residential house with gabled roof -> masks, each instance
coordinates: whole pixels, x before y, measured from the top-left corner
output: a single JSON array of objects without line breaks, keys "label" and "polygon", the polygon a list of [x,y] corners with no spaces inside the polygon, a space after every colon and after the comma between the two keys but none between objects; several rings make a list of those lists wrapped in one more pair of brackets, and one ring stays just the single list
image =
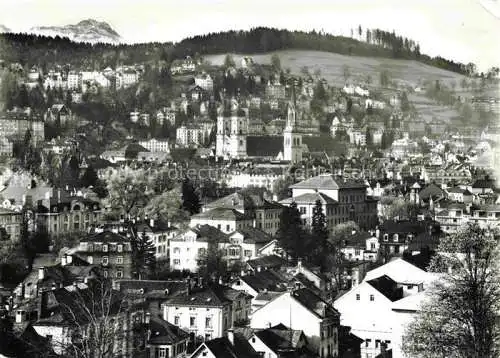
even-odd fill
[{"label": "residential house with gabled roof", "polygon": [[208,251],[210,245],[216,245],[216,247],[221,247],[229,241],[227,234],[213,226],[205,224],[206,225],[199,225],[188,228],[170,240],[170,270],[187,270],[191,272],[196,272],[198,269],[198,262]]},{"label": "residential house with gabled roof", "polygon": [[157,220],[152,218],[147,221],[143,221],[135,224],[138,235],[146,235],[150,241],[154,244],[155,248],[155,255],[158,260],[163,260],[169,262],[169,257],[170,249],[169,244],[170,240],[174,238],[177,233],[180,232],[178,228],[171,225],[170,221]]},{"label": "residential house with gabled roof", "polygon": [[189,334],[183,330],[169,322],[162,319],[162,318],[151,315],[146,320],[146,324],[149,332],[146,345],[147,347],[147,358],[182,358],[186,357],[188,345]]},{"label": "residential house with gabled roof", "polygon": [[259,269],[268,270],[270,269],[279,270],[286,265],[287,265],[287,261],[281,257],[272,253],[271,255],[262,256],[252,260],[248,260],[246,264],[246,269],[253,272],[257,272]]},{"label": "residential house with gabled roof", "polygon": [[[411,243],[416,243],[422,246],[428,246],[433,242],[419,242],[420,239],[429,239],[435,243],[437,243],[439,239],[440,228],[439,223],[433,220],[416,221],[406,220],[386,220],[376,229],[376,235],[379,239],[380,253],[386,261],[390,256],[401,256],[409,247]],[[429,233],[429,237],[422,237],[421,233]]]},{"label": "residential house with gabled roof", "polygon": [[340,321],[340,314],[333,306],[318,296],[308,289],[304,288],[289,292],[285,292],[267,304],[258,309],[252,314],[250,326],[256,329],[266,329],[281,323],[293,330],[302,330],[308,341],[312,350],[321,357],[338,356],[338,337]]},{"label": "residential house with gabled roof", "polygon": [[381,342],[390,343],[392,336],[393,321],[391,320],[392,316],[392,303],[403,298],[403,288],[398,286],[396,282],[386,275],[366,280],[354,287],[335,301],[334,306],[340,313],[341,325],[351,327],[352,333],[364,340],[361,350],[362,356],[369,355],[375,356],[380,353],[381,346]]},{"label": "residential house with gabled roof", "polygon": [[283,358],[287,357],[291,358],[310,357],[317,357],[319,356],[307,348],[308,343],[306,337],[302,331],[289,329],[281,323],[277,325],[266,329],[255,331],[248,340],[253,349],[263,357],[274,358]]},{"label": "residential house with gabled roof", "polygon": [[288,279],[282,274],[273,270],[260,270],[254,273],[242,275],[234,280],[231,287],[236,290],[245,292],[253,297],[252,302],[252,310],[255,310],[254,300],[260,293],[273,292],[285,292],[288,288]]},{"label": "residential house with gabled roof", "polygon": [[237,291],[225,286],[217,284],[209,284],[204,286],[190,288],[185,295],[180,295],[167,299],[162,306],[163,308],[163,319],[176,325],[190,334],[190,342],[193,343],[223,337],[226,332],[237,324],[247,320],[251,311],[251,296],[241,291]]},{"label": "residential house with gabled roof", "polygon": [[257,358],[261,357],[250,345],[245,336],[239,333],[230,331],[226,336],[210,340],[203,343],[191,354],[190,358],[206,357],[209,358]]},{"label": "residential house with gabled roof", "polygon": [[[283,209],[283,206],[278,203],[268,199],[261,195],[255,195],[242,192],[237,192],[204,205],[202,209],[204,211],[220,208],[230,209],[234,209],[252,219],[252,225],[259,229],[260,229],[273,236],[279,228],[280,216]],[[253,225],[254,219],[255,221],[255,225]]]},{"label": "residential house with gabled roof", "polygon": [[238,211],[232,208],[225,208],[219,207],[211,210],[196,214],[191,217],[190,224],[191,227],[199,225],[209,225],[217,228],[227,234],[231,233],[239,229],[251,227],[253,224],[253,218]]},{"label": "residential house with gabled roof", "polygon": [[336,177],[331,174],[321,174],[290,186],[293,196],[279,203],[289,206],[292,202],[296,202],[304,224],[310,225],[313,213],[313,208],[317,200],[323,203],[323,210],[327,219],[327,225],[330,230],[336,225],[351,220],[357,222],[361,227],[372,228],[377,223],[377,201],[367,197],[367,186],[364,181],[359,181]]}]

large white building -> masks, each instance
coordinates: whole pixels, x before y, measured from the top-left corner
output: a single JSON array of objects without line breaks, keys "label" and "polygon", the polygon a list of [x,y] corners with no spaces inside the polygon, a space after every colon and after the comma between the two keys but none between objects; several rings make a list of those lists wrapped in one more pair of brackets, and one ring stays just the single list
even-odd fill
[{"label": "large white building", "polygon": [[204,129],[199,126],[193,125],[185,125],[180,127],[176,131],[176,143],[185,146],[199,146],[203,144],[205,139],[205,133]]},{"label": "large white building", "polygon": [[152,138],[152,139],[145,141],[140,141],[139,144],[140,145],[148,150],[148,151],[153,152],[162,152],[169,153],[170,151],[169,147],[169,143],[167,139],[158,139]]}]

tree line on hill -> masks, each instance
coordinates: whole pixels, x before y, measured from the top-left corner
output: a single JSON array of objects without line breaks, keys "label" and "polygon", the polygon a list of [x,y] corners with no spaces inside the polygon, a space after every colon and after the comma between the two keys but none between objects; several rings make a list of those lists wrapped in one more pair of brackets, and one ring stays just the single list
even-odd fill
[{"label": "tree line on hill", "polygon": [[463,64],[437,56],[431,57],[420,52],[420,46],[414,41],[391,32],[375,29],[366,31],[367,42],[343,36],[336,36],[322,32],[312,31],[308,32],[283,30],[272,28],[259,27],[246,31],[227,31],[207,34],[187,38],[176,44],[155,42],[140,44],[120,45],[77,43],[58,36],[54,38],[44,36],[24,34],[0,34],[0,50],[4,61],[17,62],[24,66],[40,65],[44,71],[53,64],[69,64],[89,68],[102,68],[119,64],[128,64],[161,61],[169,63],[173,60],[191,56],[232,52],[241,53],[261,53],[280,50],[293,49],[316,50],[350,55],[380,57],[415,60],[450,71],[467,74],[476,69],[473,64]]}]

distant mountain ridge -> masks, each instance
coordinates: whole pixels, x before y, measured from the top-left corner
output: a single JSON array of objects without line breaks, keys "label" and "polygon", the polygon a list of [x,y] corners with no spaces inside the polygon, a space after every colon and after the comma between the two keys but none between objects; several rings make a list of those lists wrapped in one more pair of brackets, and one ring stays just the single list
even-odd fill
[{"label": "distant mountain ridge", "polygon": [[81,21],[76,24],[72,24],[63,26],[40,26],[31,28],[29,32],[39,35],[49,36],[53,37],[58,36],[63,37],[67,37],[71,40],[77,42],[102,43],[111,43],[116,44],[122,41],[121,37],[108,23],[99,21],[92,19],[87,19]]},{"label": "distant mountain ridge", "polygon": [[12,30],[6,26],[1,24],[0,25],[0,33],[8,33],[12,32]]}]

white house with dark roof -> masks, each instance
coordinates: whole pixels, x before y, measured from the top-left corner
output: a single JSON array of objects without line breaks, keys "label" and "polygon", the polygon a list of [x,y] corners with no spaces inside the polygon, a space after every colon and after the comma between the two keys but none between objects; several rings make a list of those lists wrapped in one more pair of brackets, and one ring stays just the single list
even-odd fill
[{"label": "white house with dark roof", "polygon": [[330,304],[325,301],[308,289],[301,289],[290,292],[286,292],[282,294],[257,310],[252,313],[250,327],[257,329],[264,329],[272,327],[279,324],[283,324],[293,330],[302,330],[314,351],[320,355],[320,357],[335,356],[339,354],[338,337],[340,323],[339,312]]},{"label": "white house with dark roof", "polygon": [[310,224],[312,219],[313,209],[318,199],[323,205],[323,211],[327,218],[327,225],[331,229],[336,225],[351,220],[357,222],[360,226],[364,226],[370,228],[376,224],[377,220],[377,201],[367,197],[367,186],[363,181],[347,180],[344,178],[338,178],[331,174],[321,174],[290,186],[292,193],[292,197],[284,200],[279,203],[288,206],[295,202],[305,224]]},{"label": "white house with dark roof", "polygon": [[403,289],[392,279],[385,275],[379,277],[364,281],[350,290],[335,301],[334,306],[340,313],[341,325],[351,327],[352,333],[364,340],[361,348],[362,356],[366,356],[370,355],[374,358],[380,351],[382,342],[390,344],[394,324],[392,314],[392,303],[403,298]]},{"label": "white house with dark roof", "polygon": [[252,227],[253,223],[253,218],[244,214],[237,210],[232,208],[225,208],[219,207],[192,216],[190,222],[191,227],[199,225],[209,225],[215,227],[225,233],[228,234],[240,229]]},{"label": "white house with dark roof", "polygon": [[147,316],[145,323],[150,333],[146,345],[148,352],[148,358],[182,358],[186,357],[188,345],[189,334],[175,325],[158,317],[151,316]]},{"label": "white house with dark roof", "polygon": [[163,305],[163,319],[174,324],[187,332],[191,335],[191,340],[206,341],[216,338],[223,337],[225,333],[234,326],[235,322],[247,320],[251,309],[250,305],[252,297],[241,291],[236,291],[226,286],[214,284],[202,287],[195,287],[185,295],[179,295],[168,300]]}]

